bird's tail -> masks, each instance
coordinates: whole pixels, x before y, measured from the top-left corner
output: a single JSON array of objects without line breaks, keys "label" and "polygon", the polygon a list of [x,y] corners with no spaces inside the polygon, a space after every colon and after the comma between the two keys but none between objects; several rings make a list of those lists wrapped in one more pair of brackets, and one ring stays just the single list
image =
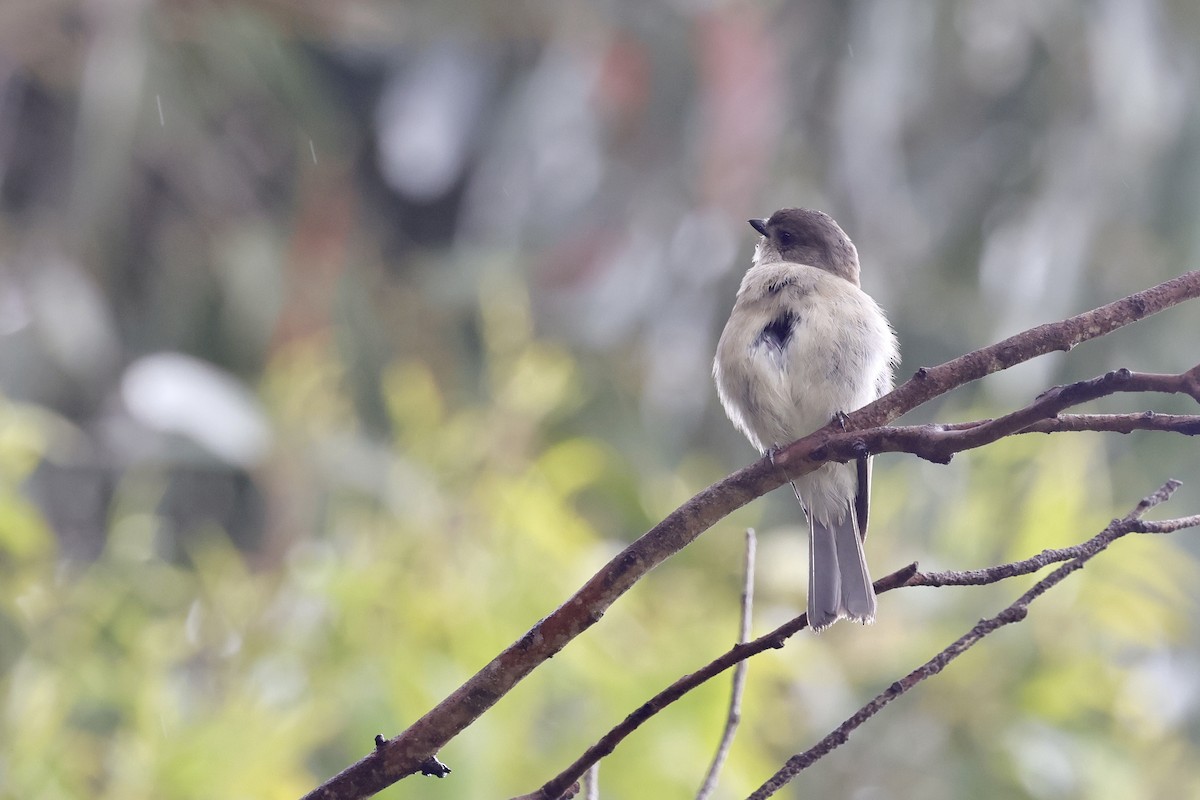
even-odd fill
[{"label": "bird's tail", "polygon": [[819,632],[840,619],[846,618],[866,624],[874,621],[876,612],[876,598],[868,571],[854,505],[850,504],[841,520],[827,525],[808,512],[810,532],[810,567],[808,609],[808,621],[812,629]]}]

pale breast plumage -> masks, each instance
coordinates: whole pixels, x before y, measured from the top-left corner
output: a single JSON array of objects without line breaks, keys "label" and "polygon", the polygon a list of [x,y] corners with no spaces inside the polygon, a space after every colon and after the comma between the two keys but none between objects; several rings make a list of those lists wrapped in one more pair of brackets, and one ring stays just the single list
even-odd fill
[{"label": "pale breast plumage", "polygon": [[[856,410],[891,388],[891,366],[896,357],[895,338],[875,302],[855,286],[812,266],[779,263],[751,268],[743,280],[736,304],[752,321],[735,329],[727,327],[717,348],[724,373],[716,376],[723,404],[742,410],[736,423],[761,451],[782,446],[828,423],[836,412]],[[884,340],[891,346],[871,353],[856,343]],[[765,408],[785,408],[787,413],[760,420],[756,411]],[[818,310],[813,305],[819,301],[827,306]],[[870,335],[864,336],[860,329],[870,328]]]}]

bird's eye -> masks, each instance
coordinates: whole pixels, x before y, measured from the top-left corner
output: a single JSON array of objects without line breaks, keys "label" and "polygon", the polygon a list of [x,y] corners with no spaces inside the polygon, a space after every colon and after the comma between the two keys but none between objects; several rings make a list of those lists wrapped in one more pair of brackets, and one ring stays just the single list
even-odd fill
[{"label": "bird's eye", "polygon": [[778,235],[779,241],[782,246],[787,247],[793,243],[793,238],[792,234],[786,231],[780,231]]}]

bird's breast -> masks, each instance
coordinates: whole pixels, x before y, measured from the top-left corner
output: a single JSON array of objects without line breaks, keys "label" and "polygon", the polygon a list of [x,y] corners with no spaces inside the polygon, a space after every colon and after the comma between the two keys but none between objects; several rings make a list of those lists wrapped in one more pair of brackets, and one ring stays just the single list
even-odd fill
[{"label": "bird's breast", "polygon": [[825,425],[837,412],[850,412],[875,399],[890,382],[890,366],[895,354],[894,338],[880,309],[854,285],[809,266],[778,263],[753,267],[744,278],[732,315],[721,337],[714,370],[721,399],[732,420],[761,449],[784,445]]}]

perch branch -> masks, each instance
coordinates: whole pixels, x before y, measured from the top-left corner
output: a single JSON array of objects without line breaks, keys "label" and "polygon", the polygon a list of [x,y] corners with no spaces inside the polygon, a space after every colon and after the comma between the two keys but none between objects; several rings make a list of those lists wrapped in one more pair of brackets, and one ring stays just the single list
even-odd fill
[{"label": "perch branch", "polygon": [[[781,470],[769,459],[761,459],[700,492],[617,555],[562,605],[549,614],[412,725],[306,795],[304,800],[347,800],[369,796],[414,772],[532,671],[600,619],[607,609],[643,576],[730,513],[782,484],[785,471],[794,476],[813,470],[823,462],[810,455],[829,433],[828,426],[775,455],[787,470]],[[1067,349],[1200,295],[1200,271],[1192,271],[1146,290],[1060,322],[1043,325],[936,367],[923,369],[887,396],[848,416],[845,423],[850,431],[881,425],[958,386],[1049,352]]]}]

